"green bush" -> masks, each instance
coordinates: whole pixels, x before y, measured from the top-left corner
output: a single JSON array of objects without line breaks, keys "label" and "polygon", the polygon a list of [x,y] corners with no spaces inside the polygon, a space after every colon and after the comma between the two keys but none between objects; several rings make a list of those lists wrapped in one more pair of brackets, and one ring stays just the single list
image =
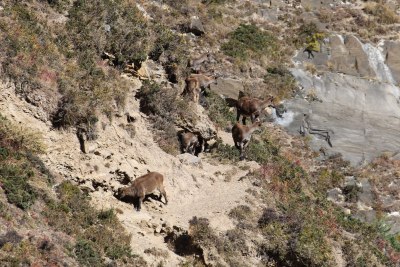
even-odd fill
[{"label": "green bush", "polygon": [[239,151],[236,147],[228,145],[229,144],[223,144],[221,139],[217,139],[216,148],[212,153],[212,157],[220,161],[221,162],[235,162],[239,161],[240,152]]},{"label": "green bush", "polygon": [[234,125],[236,122],[236,116],[234,112],[230,111],[230,107],[227,104],[224,99],[222,99],[219,95],[214,92],[213,93],[210,89],[205,91],[206,103],[206,110],[207,108],[209,118],[220,127],[223,128]]},{"label": "green bush", "polygon": [[273,35],[268,32],[264,32],[254,25],[249,25],[241,24],[235,31],[231,33],[229,37],[229,41],[221,46],[222,51],[227,55],[244,61],[250,58],[255,59],[265,55],[272,57],[276,55],[279,51],[278,43],[276,39]]},{"label": "green bush", "polygon": [[101,53],[106,52],[113,54],[116,58],[115,63],[122,66],[129,62],[134,62],[136,65],[145,60],[150,49],[148,24],[136,6],[128,1],[120,0],[94,0],[90,1],[82,0],[76,0],[69,12],[69,19],[67,25],[67,30],[71,35],[75,49],[80,54],[90,51],[94,54],[101,55]]},{"label": "green bush", "polygon": [[83,266],[101,266],[102,261],[101,257],[97,251],[95,249],[95,244],[92,242],[88,240],[81,239],[76,242],[74,249],[74,253],[79,263]]},{"label": "green bush", "polygon": [[32,186],[28,183],[29,179],[34,175],[32,170],[26,169],[27,166],[23,166],[13,165],[1,162],[0,163],[0,180],[3,185],[7,198],[8,202],[9,202],[24,210],[29,208],[35,201],[37,197],[36,193]]},{"label": "green bush", "polygon": [[51,201],[47,203],[47,206],[43,213],[47,220],[49,225],[56,229],[78,238],[75,248],[75,255],[81,264],[91,266],[99,266],[94,264],[98,264],[103,262],[103,257],[106,256],[114,260],[121,259],[127,259],[133,257],[130,246],[131,236],[126,233],[123,227],[118,220],[116,215],[113,209],[97,211],[90,205],[89,198],[81,192],[78,187],[69,182],[64,182],[59,185],[57,189],[59,201]]}]

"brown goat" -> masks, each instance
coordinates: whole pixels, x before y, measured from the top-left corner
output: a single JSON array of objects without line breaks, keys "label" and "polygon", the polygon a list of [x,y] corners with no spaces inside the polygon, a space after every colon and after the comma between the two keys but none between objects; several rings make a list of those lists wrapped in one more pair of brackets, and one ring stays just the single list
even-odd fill
[{"label": "brown goat", "polygon": [[203,74],[191,74],[186,80],[186,87],[184,93],[185,94],[190,95],[192,99],[196,104],[197,102],[198,104],[200,95],[201,89],[205,88],[209,85],[216,82],[216,79],[213,77],[207,76]]},{"label": "brown goat", "polygon": [[160,202],[163,195],[165,199],[165,206],[168,202],[163,182],[164,178],[163,175],[157,172],[151,172],[139,177],[133,181],[131,185],[127,187],[121,188],[118,191],[118,197],[121,199],[127,197],[135,199],[139,199],[137,209],[139,212],[141,208],[141,203],[142,203],[146,195],[153,193],[157,189],[160,193],[159,200]]},{"label": "brown goat", "polygon": [[237,122],[239,122],[241,114],[243,116],[242,121],[242,122],[245,126],[246,122],[246,117],[250,117],[252,123],[254,123],[256,118],[258,118],[263,110],[268,106],[270,107],[274,107],[273,102],[275,97],[271,96],[270,96],[265,100],[264,101],[256,98],[252,98],[247,96],[243,96],[238,99],[238,101],[236,106],[237,108]]},{"label": "brown goat", "polygon": [[256,118],[256,122],[249,126],[243,125],[238,122],[233,126],[232,131],[232,135],[235,146],[237,148],[240,150],[240,160],[244,160],[244,150],[248,145],[250,141],[252,133],[257,130],[258,130],[262,123],[257,119]]},{"label": "brown goat", "polygon": [[190,132],[184,132],[180,134],[180,139],[182,151],[184,153],[188,153],[196,155],[202,151],[203,149],[204,141],[202,137],[197,134]]}]

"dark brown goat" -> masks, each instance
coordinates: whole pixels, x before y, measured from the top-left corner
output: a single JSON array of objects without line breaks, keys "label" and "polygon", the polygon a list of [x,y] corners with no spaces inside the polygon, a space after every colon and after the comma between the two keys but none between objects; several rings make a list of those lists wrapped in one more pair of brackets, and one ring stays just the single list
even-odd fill
[{"label": "dark brown goat", "polygon": [[204,142],[203,138],[199,135],[195,133],[189,132],[183,132],[179,135],[181,144],[182,152],[184,153],[188,153],[196,155],[202,151],[203,149]]},{"label": "dark brown goat", "polygon": [[142,203],[146,195],[150,194],[157,190],[160,192],[159,200],[161,201],[162,196],[164,196],[166,206],[168,202],[163,182],[164,178],[163,175],[157,172],[150,172],[139,177],[133,181],[131,185],[127,187],[121,188],[118,191],[118,197],[121,199],[127,197],[134,199],[139,199],[137,207],[137,210],[140,211]]},{"label": "dark brown goat", "polygon": [[274,107],[274,98],[273,96],[269,96],[266,100],[261,100],[256,98],[252,98],[247,96],[243,96],[239,98],[236,106],[237,110],[237,122],[239,122],[240,118],[240,116],[243,116],[242,121],[242,122],[245,126],[246,122],[246,117],[250,117],[252,123],[254,123],[256,119],[260,116],[261,112],[267,107]]}]

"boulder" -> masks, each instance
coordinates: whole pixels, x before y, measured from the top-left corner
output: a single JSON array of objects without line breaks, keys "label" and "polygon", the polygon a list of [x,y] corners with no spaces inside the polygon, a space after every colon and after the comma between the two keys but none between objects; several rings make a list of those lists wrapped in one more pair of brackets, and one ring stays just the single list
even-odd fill
[{"label": "boulder", "polygon": [[336,204],[340,204],[344,202],[345,198],[343,194],[342,195],[342,190],[339,188],[334,188],[329,190],[328,189],[327,195],[327,199],[332,202]]},{"label": "boulder", "polygon": [[201,166],[201,159],[193,155],[188,153],[184,153],[177,156],[181,163],[188,165],[199,166]]},{"label": "boulder", "polygon": [[214,139],[216,137],[217,131],[215,127],[213,122],[210,120],[203,107],[199,105],[195,105],[196,113],[198,115],[194,123],[193,122],[185,121],[179,121],[177,122],[177,126],[186,130],[194,133],[198,133],[203,139],[208,140]]},{"label": "boulder", "polygon": [[358,198],[359,202],[360,202],[367,206],[372,206],[374,202],[374,196],[372,191],[372,187],[368,180],[369,179],[364,178],[360,180],[361,185],[361,189],[358,195]]},{"label": "boulder", "polygon": [[237,79],[227,78],[218,78],[216,84],[212,84],[210,85],[210,89],[214,92],[220,95],[222,95],[229,98],[237,99],[238,97],[239,91],[244,91],[244,87],[242,81]]},{"label": "boulder", "polygon": [[196,36],[200,36],[204,34],[205,32],[204,26],[203,25],[200,19],[196,16],[192,16],[191,19],[189,29],[188,28],[189,32],[190,32],[196,35]]}]

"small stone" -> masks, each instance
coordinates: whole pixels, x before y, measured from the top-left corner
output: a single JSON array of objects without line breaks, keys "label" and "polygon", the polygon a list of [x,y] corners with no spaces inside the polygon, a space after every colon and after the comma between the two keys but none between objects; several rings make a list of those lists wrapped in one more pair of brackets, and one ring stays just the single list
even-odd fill
[{"label": "small stone", "polygon": [[197,16],[193,16],[192,18],[191,16],[191,20],[189,28],[189,32],[190,32],[198,36],[202,35],[206,32],[205,31],[204,27],[201,21]]},{"label": "small stone", "polygon": [[328,194],[327,198],[328,200],[333,202],[337,204],[342,203],[344,202],[345,198],[343,194],[342,195],[342,190],[339,188],[334,188],[329,190],[328,189],[327,196]]},{"label": "small stone", "polygon": [[160,225],[155,228],[155,233],[161,233],[162,229],[162,228]]},{"label": "small stone", "polygon": [[349,215],[351,214],[351,210],[346,208],[343,210],[344,214]]}]

